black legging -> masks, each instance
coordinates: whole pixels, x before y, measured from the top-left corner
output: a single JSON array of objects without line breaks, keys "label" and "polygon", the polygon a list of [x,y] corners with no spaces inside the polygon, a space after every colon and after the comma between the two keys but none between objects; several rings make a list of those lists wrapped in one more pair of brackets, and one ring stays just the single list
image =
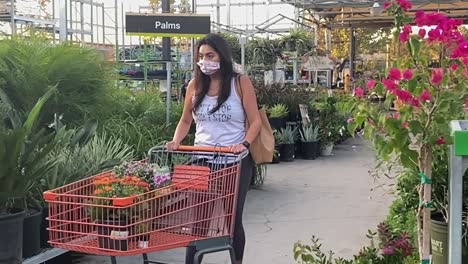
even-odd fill
[{"label": "black legging", "polygon": [[[249,155],[243,159],[241,164],[239,184],[237,200],[235,216],[234,232],[233,237],[233,247],[235,252],[236,258],[239,261],[243,259],[246,239],[245,238],[245,233],[242,221],[243,211],[247,193],[249,188],[253,172],[254,163],[250,155]],[[187,247],[185,264],[193,264],[195,253],[196,255],[196,247]]]}]

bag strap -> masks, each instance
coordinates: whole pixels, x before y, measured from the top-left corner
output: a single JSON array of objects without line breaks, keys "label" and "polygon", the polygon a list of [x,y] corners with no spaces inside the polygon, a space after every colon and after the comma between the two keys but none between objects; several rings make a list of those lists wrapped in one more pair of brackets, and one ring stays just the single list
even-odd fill
[{"label": "bag strap", "polygon": [[241,103],[244,113],[246,124],[247,127],[248,121],[247,114],[245,110],[243,99],[242,87],[241,86],[240,74],[238,74],[235,79],[235,88],[238,95],[240,99]]},{"label": "bag strap", "polygon": [[240,75],[237,75],[235,81],[235,88],[237,93],[241,100],[242,106],[243,104],[243,96],[241,84]]}]

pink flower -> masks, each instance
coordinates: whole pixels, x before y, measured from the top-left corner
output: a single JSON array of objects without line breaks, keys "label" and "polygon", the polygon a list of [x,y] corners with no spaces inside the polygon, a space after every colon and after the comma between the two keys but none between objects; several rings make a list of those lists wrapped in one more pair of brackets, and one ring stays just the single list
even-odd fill
[{"label": "pink flower", "polygon": [[426,90],[423,90],[418,99],[420,100],[418,101],[424,102],[431,101],[431,99],[432,99],[430,94],[428,90],[424,89]]},{"label": "pink flower", "polygon": [[439,29],[435,28],[436,29],[431,29],[428,33],[428,40],[429,42],[433,42],[437,41],[441,39],[441,31]]},{"label": "pink flower", "polygon": [[464,58],[468,57],[468,40],[463,40],[458,43],[457,48],[454,49],[451,55],[451,58]]},{"label": "pink flower", "polygon": [[392,91],[397,89],[398,87],[396,83],[395,82],[395,81],[389,79],[385,79],[381,81],[383,82],[382,83],[387,90]]},{"label": "pink flower", "polygon": [[412,98],[410,102],[410,105],[414,107],[420,107],[420,104],[418,99],[414,98]]},{"label": "pink flower", "polygon": [[413,77],[413,71],[411,69],[407,69],[403,71],[403,79],[408,81],[412,79]]},{"label": "pink flower", "polygon": [[386,9],[391,6],[391,2],[390,1],[386,1],[388,2],[385,2],[383,8]]},{"label": "pink flower", "polygon": [[436,144],[439,145],[445,145],[446,142],[445,141],[444,137],[440,136],[442,137],[440,137],[436,140]]},{"label": "pink flower", "polygon": [[410,103],[413,98],[411,94],[411,93],[406,90],[395,90],[394,94],[402,101],[405,103]]},{"label": "pink flower", "polygon": [[421,38],[425,38],[426,34],[426,30],[424,28],[420,28],[418,32],[419,37]]},{"label": "pink flower", "polygon": [[402,128],[407,129],[408,129],[409,125],[408,122],[403,122],[401,126]]},{"label": "pink flower", "polygon": [[400,32],[399,39],[401,43],[403,43],[409,40],[410,35],[412,32],[411,26],[407,24],[402,27],[402,31]]},{"label": "pink flower", "polygon": [[400,118],[400,114],[397,112],[396,112],[392,114],[392,117],[396,119]]},{"label": "pink flower", "polygon": [[364,92],[362,88],[360,87],[356,87],[354,92],[356,97],[362,97],[364,96]]},{"label": "pink flower", "polygon": [[459,66],[455,63],[454,63],[449,66],[452,71],[456,71],[457,70]]},{"label": "pink flower", "polygon": [[373,90],[376,82],[374,81],[376,80],[370,79],[366,82],[366,88],[370,90]]},{"label": "pink flower", "polygon": [[389,79],[395,81],[397,81],[401,79],[401,73],[399,69],[395,68],[391,68],[389,71],[388,76]]},{"label": "pink flower", "polygon": [[389,246],[382,248],[382,255],[386,255],[389,256],[394,254],[394,248],[390,246]]},{"label": "pink flower", "polygon": [[397,0],[395,1],[399,4],[400,8],[406,12],[410,10],[412,7],[412,3],[406,0]]},{"label": "pink flower", "polygon": [[347,120],[347,122],[348,124],[353,122],[355,120],[351,117],[350,116]]},{"label": "pink flower", "polygon": [[424,11],[420,10],[418,10],[415,12],[415,16],[414,21],[418,27],[421,27],[425,25],[426,23],[425,19],[426,17]]},{"label": "pink flower", "polygon": [[403,33],[405,32],[400,32],[399,37],[399,41],[402,43],[404,43],[408,41],[409,39],[409,34]]},{"label": "pink flower", "polygon": [[368,124],[370,125],[374,125],[375,124],[373,120],[369,118],[367,121]]},{"label": "pink flower", "polygon": [[432,72],[430,79],[430,82],[434,85],[439,85],[443,78],[443,69],[439,68],[436,69],[433,69]]}]

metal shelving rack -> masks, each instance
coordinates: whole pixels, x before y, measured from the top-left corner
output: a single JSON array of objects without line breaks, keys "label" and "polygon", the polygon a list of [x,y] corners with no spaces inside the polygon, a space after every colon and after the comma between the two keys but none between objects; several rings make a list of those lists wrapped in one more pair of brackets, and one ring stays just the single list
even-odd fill
[{"label": "metal shelving rack", "polygon": [[114,5],[106,5],[98,0],[51,0],[46,6],[42,7],[35,0],[0,0],[0,22],[8,23],[10,27],[10,34],[15,36],[18,32],[18,28],[23,25],[27,25],[46,32],[50,33],[52,41],[68,41],[91,45],[118,45],[118,9],[116,0]]}]

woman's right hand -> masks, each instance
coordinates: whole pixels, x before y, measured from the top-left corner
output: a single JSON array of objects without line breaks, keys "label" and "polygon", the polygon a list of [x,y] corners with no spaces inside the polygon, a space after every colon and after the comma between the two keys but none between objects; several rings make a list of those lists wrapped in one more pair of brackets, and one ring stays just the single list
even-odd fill
[{"label": "woman's right hand", "polygon": [[180,145],[180,143],[173,140],[174,141],[170,141],[166,143],[166,149],[170,151],[174,151],[178,149]]}]

